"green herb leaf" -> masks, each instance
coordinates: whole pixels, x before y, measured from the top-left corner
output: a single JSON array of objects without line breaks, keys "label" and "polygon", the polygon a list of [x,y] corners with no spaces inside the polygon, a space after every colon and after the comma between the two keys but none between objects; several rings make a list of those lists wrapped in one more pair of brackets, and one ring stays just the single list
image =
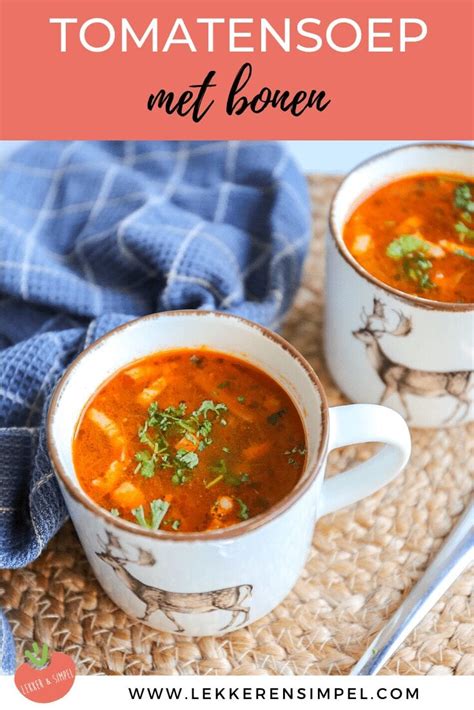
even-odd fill
[{"label": "green herb leaf", "polygon": [[210,420],[206,419],[199,425],[197,432],[201,440],[199,444],[199,449],[202,450],[208,446],[212,443],[212,439],[210,435],[212,431],[213,424]]},{"label": "green herb leaf", "polygon": [[131,512],[135,517],[139,525],[144,528],[152,530],[156,530],[159,528],[164,517],[169,508],[169,503],[160,499],[156,499],[151,501],[150,505],[151,517],[150,521],[146,519],[143,506],[140,506],[131,510]]},{"label": "green herb leaf", "polygon": [[425,255],[429,248],[425,241],[414,235],[401,235],[387,246],[386,253],[390,258],[396,261],[401,261],[403,272],[407,278],[415,282],[421,290],[425,290],[434,288],[435,284],[432,282],[428,273],[432,266],[431,262]]},{"label": "green herb leaf", "polygon": [[403,261],[403,268],[405,275],[419,286],[421,290],[426,290],[434,288],[435,284],[431,280],[428,273],[429,269],[432,267],[432,263],[422,255],[416,253],[409,257],[405,258]]},{"label": "green herb leaf", "polygon": [[465,238],[470,239],[474,239],[474,230],[468,227],[462,222],[457,222],[455,225],[455,229],[457,233],[461,235],[460,238],[463,242]]},{"label": "green herb leaf", "polygon": [[247,520],[249,517],[249,510],[248,506],[240,499],[238,498],[236,499],[239,505],[240,509],[238,515],[238,517],[242,520]]},{"label": "green herb leaf", "polygon": [[169,441],[169,436],[183,436],[194,444],[200,452],[212,443],[211,434],[215,418],[208,416],[212,413],[218,417],[228,409],[224,403],[216,403],[211,400],[204,400],[199,407],[188,416],[186,404],[182,402],[177,406],[170,406],[165,409],[160,409],[157,402],[153,402],[148,409],[148,418],[138,432],[140,442],[147,445],[151,451],[139,451],[134,455],[138,463],[135,470],[145,477],[150,478],[155,475],[157,466],[161,468],[173,468],[174,472],[171,480],[176,485],[181,485],[189,479],[185,469],[192,470],[199,464],[199,457],[197,452],[180,449],[175,453],[173,443]]},{"label": "green herb leaf", "polygon": [[229,472],[224,478],[224,482],[228,485],[235,486],[240,486],[244,482],[248,481],[248,474],[244,474],[240,475]]},{"label": "green herb leaf", "polygon": [[238,395],[237,400],[240,403],[244,403],[245,401],[245,397],[243,396],[239,396]]},{"label": "green herb leaf", "polygon": [[146,420],[143,426],[138,429],[138,434],[140,442],[144,444],[148,444],[149,446],[153,447],[153,443],[148,434],[148,424],[149,420]]},{"label": "green herb leaf", "polygon": [[173,485],[182,485],[187,482],[188,478],[189,478],[185,471],[181,469],[177,469],[171,478],[171,481]]},{"label": "green herb leaf", "polygon": [[267,422],[271,425],[275,426],[278,422],[282,416],[286,415],[286,411],[284,408],[273,413],[267,417]]},{"label": "green herb leaf", "polygon": [[181,522],[179,519],[175,519],[171,524],[171,526],[173,530],[177,530],[180,528]]},{"label": "green herb leaf", "polygon": [[417,251],[426,252],[429,248],[425,241],[414,235],[401,235],[387,246],[386,253],[391,259],[398,260],[410,255]]},{"label": "green herb leaf", "polygon": [[194,427],[184,417],[186,413],[186,404],[182,402],[176,407],[170,406],[163,410],[159,410],[157,403],[152,403],[149,408],[148,412],[149,416],[148,423],[148,428],[153,427],[158,428],[162,433],[166,432],[173,426],[184,433],[187,431],[193,433]]},{"label": "green herb leaf", "polygon": [[225,475],[227,472],[227,465],[224,459],[219,459],[216,463],[211,466],[210,465],[210,470],[215,473],[221,474]]},{"label": "green herb leaf", "polygon": [[248,482],[250,477],[247,473],[236,474],[230,471],[229,470],[226,462],[224,459],[220,459],[217,463],[210,467],[210,470],[214,473],[219,474],[213,480],[206,485],[207,490],[222,480],[226,485],[235,486],[239,486],[243,483]]},{"label": "green herb leaf", "polygon": [[455,207],[461,210],[465,211],[469,213],[474,213],[474,202],[472,198],[470,186],[466,182],[457,186],[454,191],[454,201]]},{"label": "green herb leaf", "polygon": [[193,412],[193,416],[198,417],[202,414],[206,419],[209,412],[213,412],[217,414],[220,412],[227,411],[227,406],[222,403],[215,404],[212,400],[206,400],[201,403],[199,408]]},{"label": "green herb leaf", "polygon": [[217,387],[220,389],[224,389],[229,387],[231,383],[230,382],[229,380],[225,380],[218,384]]},{"label": "green herb leaf", "polygon": [[194,452],[183,449],[179,449],[176,454],[176,459],[179,463],[184,465],[186,468],[191,469],[195,468],[199,464],[199,459],[198,455]]},{"label": "green herb leaf", "polygon": [[135,455],[135,459],[139,462],[134,472],[140,472],[141,475],[146,478],[152,478],[155,474],[155,460],[153,456],[149,451],[144,450],[142,451],[138,451]]},{"label": "green herb leaf", "polygon": [[166,501],[160,499],[156,499],[150,502],[150,506],[152,518],[151,521],[150,529],[157,530],[160,526],[163,519],[169,508],[170,504]]},{"label": "green herb leaf", "polygon": [[132,509],[131,512],[135,517],[139,525],[144,528],[149,528],[149,525],[145,517],[143,506],[139,506],[139,507]]},{"label": "green herb leaf", "polygon": [[115,517],[120,517],[120,513],[118,509],[116,508],[112,508],[111,510],[110,508],[110,513]]}]

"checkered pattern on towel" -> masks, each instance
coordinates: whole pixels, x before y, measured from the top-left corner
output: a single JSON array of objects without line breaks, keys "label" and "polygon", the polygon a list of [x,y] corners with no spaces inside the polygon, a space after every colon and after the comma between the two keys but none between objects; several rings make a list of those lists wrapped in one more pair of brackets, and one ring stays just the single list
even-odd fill
[{"label": "checkered pattern on towel", "polygon": [[[143,314],[178,308],[214,309],[239,314],[276,329],[297,288],[310,235],[310,213],[305,181],[281,145],[275,143],[201,142],[41,142],[25,145],[0,167],[1,197],[0,222],[0,567],[19,567],[35,559],[66,518],[64,505],[50,466],[45,444],[44,417],[51,391],[66,365],[90,342],[120,323]],[[11,671],[11,653],[5,651],[10,636],[4,621],[0,619],[0,666]]]}]

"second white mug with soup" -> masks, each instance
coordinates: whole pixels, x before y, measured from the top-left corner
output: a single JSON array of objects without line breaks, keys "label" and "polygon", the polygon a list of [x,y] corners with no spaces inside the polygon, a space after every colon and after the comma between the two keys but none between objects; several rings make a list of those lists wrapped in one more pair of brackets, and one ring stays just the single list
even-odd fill
[{"label": "second white mug with soup", "polygon": [[471,421],[474,415],[474,304],[442,302],[406,293],[382,282],[362,267],[350,252],[343,238],[344,227],[358,205],[382,187],[394,181],[411,175],[432,173],[472,175],[474,151],[469,147],[446,144],[421,144],[400,148],[377,156],[354,169],[342,183],[333,201],[330,214],[326,253],[325,355],[330,372],[343,393],[352,401],[382,403],[400,412],[411,425],[421,427],[443,427]]}]

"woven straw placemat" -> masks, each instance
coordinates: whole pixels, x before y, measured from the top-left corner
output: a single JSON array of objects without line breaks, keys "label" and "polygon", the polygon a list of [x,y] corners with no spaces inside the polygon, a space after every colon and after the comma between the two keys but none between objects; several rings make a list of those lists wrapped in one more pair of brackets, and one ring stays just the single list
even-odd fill
[{"label": "woven straw placemat", "polygon": [[[309,561],[293,591],[271,615],[249,627],[220,638],[191,639],[158,632],[130,619],[108,599],[94,578],[70,523],[56,536],[38,561],[23,570],[0,572],[0,605],[7,611],[17,642],[18,657],[34,640],[70,654],[77,661],[79,674],[347,674],[376,632],[381,628],[419,577],[466,505],[473,488],[473,427],[460,427],[447,430],[413,430],[413,456],[404,474],[380,492],[354,506],[322,519],[318,524]],[[473,569],[461,576],[402,646],[383,672],[395,674],[474,674]],[[323,285],[323,239],[329,202],[339,181],[335,178],[313,176],[310,180],[314,222],[314,236],[301,287],[283,333],[309,360],[323,381],[331,404],[343,403],[343,398],[329,378],[323,362],[321,340]],[[371,446],[349,447],[331,454],[329,475],[371,455]]]}]

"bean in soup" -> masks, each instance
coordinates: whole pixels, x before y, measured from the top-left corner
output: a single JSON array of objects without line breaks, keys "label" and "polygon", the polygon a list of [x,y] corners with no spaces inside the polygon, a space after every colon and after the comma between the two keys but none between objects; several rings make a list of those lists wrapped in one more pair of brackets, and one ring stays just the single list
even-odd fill
[{"label": "bean in soup", "polygon": [[78,424],[73,444],[74,465],[81,487],[94,501],[114,514],[150,529],[190,532],[223,528],[246,520],[271,508],[294,488],[303,471],[306,455],[304,428],[296,407],[282,387],[262,371],[236,358],[207,350],[192,351],[181,349],[151,356],[130,365],[113,376],[93,397],[86,407]]},{"label": "bean in soup", "polygon": [[379,189],[357,207],[344,227],[343,239],[351,253],[364,269],[381,281],[401,291],[432,300],[453,303],[474,303],[474,181],[461,174],[418,174],[397,180]]}]

